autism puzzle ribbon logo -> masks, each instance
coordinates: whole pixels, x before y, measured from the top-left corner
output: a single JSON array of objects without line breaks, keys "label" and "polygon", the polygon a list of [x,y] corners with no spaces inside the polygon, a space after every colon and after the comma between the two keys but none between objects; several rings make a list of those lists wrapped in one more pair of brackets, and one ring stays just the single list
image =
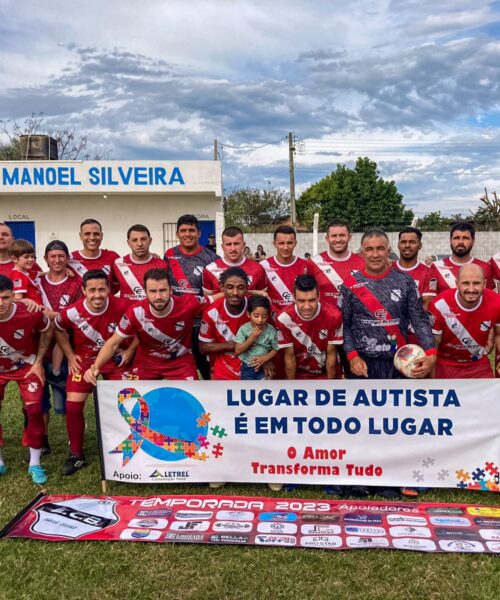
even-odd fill
[{"label": "autism puzzle ribbon logo", "polygon": [[217,459],[223,455],[224,447],[218,442],[212,446],[207,437],[209,428],[213,435],[219,438],[227,437],[225,430],[219,426],[209,427],[212,417],[193,395],[179,388],[165,387],[154,389],[143,395],[135,388],[125,388],[120,391],[117,398],[119,412],[130,428],[130,435],[109,453],[122,454],[122,466],[126,465],[140,449],[155,458],[165,461],[176,461],[188,458],[205,461],[212,457]]}]

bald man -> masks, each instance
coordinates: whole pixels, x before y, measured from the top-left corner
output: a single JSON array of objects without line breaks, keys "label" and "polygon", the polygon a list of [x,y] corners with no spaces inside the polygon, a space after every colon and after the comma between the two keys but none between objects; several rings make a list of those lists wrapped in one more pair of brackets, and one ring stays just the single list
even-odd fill
[{"label": "bald man", "polygon": [[466,378],[492,378],[494,375],[487,355],[495,344],[497,356],[500,352],[500,296],[486,287],[486,280],[484,270],[476,264],[470,263],[459,268],[456,289],[448,289],[431,302],[429,309],[433,331],[438,347],[438,356],[436,366],[435,377],[439,379]]}]

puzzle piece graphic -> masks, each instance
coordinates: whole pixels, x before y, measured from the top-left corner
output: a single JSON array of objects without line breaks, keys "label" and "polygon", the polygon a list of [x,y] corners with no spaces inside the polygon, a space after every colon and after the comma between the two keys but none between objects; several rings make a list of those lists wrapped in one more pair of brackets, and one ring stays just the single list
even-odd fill
[{"label": "puzzle piece graphic", "polygon": [[413,473],[413,479],[414,479],[418,482],[423,482],[425,478],[423,473],[422,472],[418,470],[414,470]]},{"label": "puzzle piece graphic", "polygon": [[449,476],[449,471],[445,469],[441,469],[438,473],[437,476],[439,478],[437,479],[442,481],[448,478]]},{"label": "puzzle piece graphic", "polygon": [[433,465],[434,465],[436,459],[428,457],[422,461],[422,466],[427,468]]},{"label": "puzzle piece graphic", "polygon": [[464,481],[460,481],[456,486],[462,489],[466,489],[468,488],[468,484]]},{"label": "puzzle piece graphic", "polygon": [[219,458],[221,456],[222,456],[224,448],[220,443],[216,443],[213,447],[212,450],[212,454],[217,458]]},{"label": "puzzle piece graphic", "polygon": [[495,492],[499,491],[499,487],[497,484],[492,481],[488,481],[486,484],[487,489],[491,492]]},{"label": "puzzle piece graphic", "polygon": [[217,424],[216,426],[210,428],[211,431],[213,435],[218,437],[220,438],[227,437],[227,434],[225,429],[224,428],[220,428]]},{"label": "puzzle piece graphic", "polygon": [[485,470],[492,476],[499,473],[499,469],[497,465],[496,465],[492,462],[485,462]]},{"label": "puzzle piece graphic", "polygon": [[472,479],[476,481],[478,481],[484,478],[486,473],[485,472],[483,469],[477,468],[476,470],[472,472]]},{"label": "puzzle piece graphic", "polygon": [[206,437],[200,434],[199,436],[198,434],[197,440],[199,444],[200,448],[208,448],[210,444]]},{"label": "puzzle piece graphic", "polygon": [[197,420],[197,426],[200,427],[204,427],[208,425],[208,424],[211,420],[211,413],[203,413]]},{"label": "puzzle piece graphic", "polygon": [[470,478],[470,473],[467,472],[462,469],[455,471],[457,479],[464,482],[469,480]]},{"label": "puzzle piece graphic", "polygon": [[197,460],[206,461],[208,458],[207,454],[204,452],[202,453],[196,453],[191,457]]}]

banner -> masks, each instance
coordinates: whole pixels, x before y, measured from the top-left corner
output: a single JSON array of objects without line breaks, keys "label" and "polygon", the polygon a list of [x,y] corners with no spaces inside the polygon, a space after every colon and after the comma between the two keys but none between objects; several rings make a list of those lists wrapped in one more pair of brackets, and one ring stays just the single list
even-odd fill
[{"label": "banner", "polygon": [[419,503],[367,502],[217,496],[100,497],[65,496],[40,496],[4,529],[2,535],[9,538],[26,538],[50,541],[91,540],[252,545],[312,548],[338,550],[377,548],[439,552],[500,553],[500,507]]},{"label": "banner", "polygon": [[459,488],[499,492],[500,423],[497,417],[500,380],[413,380],[324,381],[195,381],[99,381],[96,404],[103,479],[139,483],[166,482],[243,482]]}]

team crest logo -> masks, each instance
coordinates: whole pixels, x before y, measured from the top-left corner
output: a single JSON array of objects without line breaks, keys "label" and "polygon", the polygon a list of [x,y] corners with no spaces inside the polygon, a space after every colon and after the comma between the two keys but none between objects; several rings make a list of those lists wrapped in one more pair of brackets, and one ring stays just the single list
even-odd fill
[{"label": "team crest logo", "polygon": [[328,333],[326,329],[321,329],[319,332],[319,338],[322,339],[326,339]]},{"label": "team crest logo", "polygon": [[115,322],[111,322],[113,323],[109,323],[107,327],[107,331],[111,334],[113,334],[117,326],[117,323]]},{"label": "team crest logo", "polygon": [[38,390],[39,386],[39,385],[37,382],[33,381],[28,384],[28,390],[30,393],[34,393]]},{"label": "team crest logo", "polygon": [[14,338],[18,340],[23,338],[25,333],[24,329],[19,329],[14,331]]},{"label": "team crest logo", "polygon": [[60,299],[59,305],[61,306],[59,307],[64,307],[68,305],[70,301],[70,298],[68,294],[63,294]]},{"label": "team crest logo", "polygon": [[392,289],[390,294],[391,298],[394,302],[398,302],[401,300],[402,296],[401,290],[399,289]]},{"label": "team crest logo", "polygon": [[196,276],[201,276],[203,272],[203,266],[196,266],[193,271],[193,274]]},{"label": "team crest logo", "polygon": [[483,321],[482,323],[481,321],[480,327],[481,331],[486,332],[487,330],[488,332],[491,327],[491,321]]},{"label": "team crest logo", "polygon": [[175,327],[176,331],[180,331],[185,328],[185,323],[184,321],[180,321],[175,324]]},{"label": "team crest logo", "polygon": [[108,265],[106,265],[102,267],[102,269],[108,276],[110,272],[110,266]]}]

